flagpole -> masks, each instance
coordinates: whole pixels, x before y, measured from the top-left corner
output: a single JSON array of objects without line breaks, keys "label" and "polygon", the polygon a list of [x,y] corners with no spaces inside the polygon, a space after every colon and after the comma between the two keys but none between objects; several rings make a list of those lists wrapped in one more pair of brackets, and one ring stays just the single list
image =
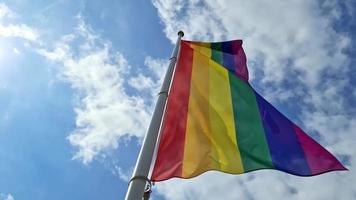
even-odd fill
[{"label": "flagpole", "polygon": [[127,191],[125,200],[142,200],[146,184],[149,180],[148,175],[150,168],[160,127],[161,122],[164,111],[165,106],[172,77],[177,58],[178,53],[181,39],[184,35],[183,31],[179,31],[177,40],[171,56],[170,61],[160,92],[158,93],[158,97],[157,101],[152,117],[147,133],[145,137],[138,157],[133,175],[129,182],[129,186]]}]

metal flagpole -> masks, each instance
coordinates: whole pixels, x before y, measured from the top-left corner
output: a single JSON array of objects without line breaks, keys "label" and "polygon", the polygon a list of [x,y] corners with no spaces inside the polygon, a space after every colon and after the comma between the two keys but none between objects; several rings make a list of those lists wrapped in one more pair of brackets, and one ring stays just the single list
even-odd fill
[{"label": "metal flagpole", "polygon": [[183,31],[178,31],[178,38],[174,49],[171,56],[169,66],[166,73],[160,92],[158,94],[158,98],[153,114],[147,133],[145,137],[138,157],[133,175],[129,183],[128,190],[126,194],[126,200],[142,200],[146,183],[149,182],[148,175],[150,169],[151,163],[155,148],[156,141],[157,139],[164,110],[173,73],[175,64],[176,63],[181,39],[184,35]]}]

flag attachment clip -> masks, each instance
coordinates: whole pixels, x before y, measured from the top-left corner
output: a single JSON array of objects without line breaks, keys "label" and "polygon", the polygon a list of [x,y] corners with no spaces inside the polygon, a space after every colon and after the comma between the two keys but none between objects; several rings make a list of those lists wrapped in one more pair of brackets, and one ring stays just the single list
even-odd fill
[{"label": "flag attachment clip", "polygon": [[134,176],[129,180],[128,184],[130,184],[130,182],[136,179],[140,179],[146,181],[147,184],[145,190],[144,189],[143,199],[145,200],[150,198],[150,194],[152,191],[152,183],[150,179],[149,179],[145,176],[137,175],[139,176]]}]

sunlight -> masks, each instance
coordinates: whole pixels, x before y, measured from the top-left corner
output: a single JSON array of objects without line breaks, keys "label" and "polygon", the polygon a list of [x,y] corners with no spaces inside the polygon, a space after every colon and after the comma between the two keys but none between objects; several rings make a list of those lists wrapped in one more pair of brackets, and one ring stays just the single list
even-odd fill
[{"label": "sunlight", "polygon": [[12,39],[6,38],[0,38],[0,68],[3,68],[3,65],[5,61],[10,61],[8,60],[15,58],[13,57],[20,54],[20,50],[17,48],[15,46],[11,40]]},{"label": "sunlight", "polygon": [[4,57],[6,45],[4,43],[2,39],[0,39],[0,40],[0,70],[2,65],[1,64],[2,63],[1,60],[2,62]]},{"label": "sunlight", "polygon": [[9,50],[8,46],[6,42],[3,42],[3,40],[0,40],[0,68],[1,70],[4,66],[3,67],[4,62],[6,59],[6,58],[8,55],[7,51]]}]

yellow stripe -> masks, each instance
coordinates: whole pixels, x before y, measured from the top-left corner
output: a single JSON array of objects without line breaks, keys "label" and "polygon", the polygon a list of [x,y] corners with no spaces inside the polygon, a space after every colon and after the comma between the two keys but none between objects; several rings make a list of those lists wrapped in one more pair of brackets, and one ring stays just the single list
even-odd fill
[{"label": "yellow stripe", "polygon": [[204,55],[205,56],[210,58],[211,56],[211,54],[210,43],[198,42],[195,43],[197,44],[192,44],[190,45],[194,50],[195,51],[200,53]]},{"label": "yellow stripe", "polygon": [[210,59],[211,49],[192,45],[194,49],[193,60],[193,64],[189,102],[188,109],[188,115],[185,140],[184,156],[183,161],[182,177],[187,178],[192,177],[211,169],[219,170],[231,173],[242,173],[243,171],[240,155],[237,147],[233,113],[232,112],[232,106],[228,74],[226,70]]},{"label": "yellow stripe", "polygon": [[242,162],[237,144],[234,120],[234,118],[228,74],[227,70],[212,60],[210,60],[209,64],[209,111],[211,130],[211,134],[214,147],[217,151],[219,156],[220,171],[239,173],[243,172]]}]

